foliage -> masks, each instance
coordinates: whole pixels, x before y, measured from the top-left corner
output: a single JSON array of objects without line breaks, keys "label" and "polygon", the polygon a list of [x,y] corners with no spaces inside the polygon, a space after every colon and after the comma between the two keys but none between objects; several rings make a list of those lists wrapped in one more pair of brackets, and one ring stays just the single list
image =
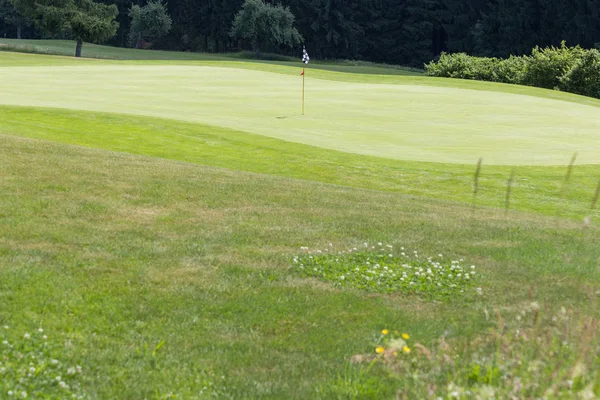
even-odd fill
[{"label": "foliage", "polygon": [[76,56],[80,56],[82,42],[102,43],[114,36],[119,24],[115,21],[118,11],[117,6],[97,3],[91,0],[47,0],[39,2],[33,2],[29,0],[13,0],[16,8],[22,13],[32,18],[38,28],[51,35],[66,34],[72,35],[77,41]]},{"label": "foliage", "polygon": [[426,73],[431,76],[467,79],[527,85],[550,89],[557,89],[569,92],[600,98],[599,92],[597,87],[598,77],[597,63],[598,51],[594,49],[590,50],[585,50],[578,46],[568,48],[563,41],[560,47],[534,48],[530,56],[512,56],[506,59],[474,57],[463,53],[449,54],[443,53],[438,60],[425,65]]},{"label": "foliage", "polygon": [[497,311],[496,327],[489,332],[469,340],[441,337],[430,345],[417,342],[406,333],[384,329],[372,346],[372,353],[352,356],[351,362],[365,365],[366,377],[373,376],[369,373],[376,365],[396,378],[398,387],[397,398],[455,398],[459,399],[482,398],[575,398],[596,399],[600,393],[600,321],[562,308],[558,313],[551,313],[541,309],[536,301],[523,308],[508,321]]},{"label": "foliage", "polygon": [[246,0],[242,8],[236,16],[231,29],[231,36],[238,39],[250,41],[254,50],[259,54],[261,49],[266,47],[277,48],[282,46],[287,47],[292,47],[296,46],[302,42],[303,38],[294,26],[294,16],[289,9],[280,5],[273,5],[267,4],[262,0]]},{"label": "foliage", "polygon": [[571,68],[567,73],[562,76],[560,80],[559,89],[565,91],[591,97],[600,98],[600,50],[592,49],[584,54]]},{"label": "foliage", "polygon": [[351,287],[381,293],[398,293],[416,294],[429,298],[440,299],[450,297],[466,291],[473,287],[476,277],[475,266],[467,268],[461,264],[462,260],[456,261],[445,261],[440,253],[438,259],[420,257],[415,250],[412,255],[407,255],[402,246],[401,253],[395,257],[392,246],[380,243],[376,246],[369,247],[368,243],[364,243],[364,248],[359,249],[353,248],[346,251],[335,251],[332,247],[321,250],[312,251],[305,247],[303,253],[299,256],[294,257],[293,262],[304,277],[314,277],[322,279],[343,287]]},{"label": "foliage", "polygon": [[10,0],[0,0],[0,21],[3,21],[5,24],[13,26],[17,28],[17,37],[20,39],[21,28],[29,26],[33,23],[32,22],[31,18],[25,15],[18,11]]},{"label": "foliage", "polygon": [[145,6],[133,5],[129,12],[129,16],[132,18],[129,36],[131,44],[135,44],[138,49],[141,44],[141,40],[155,40],[167,34],[171,29],[172,25],[172,21],[167,11],[166,5],[160,0],[150,0]]},{"label": "foliage", "polygon": [[563,75],[572,68],[586,52],[578,46],[574,47],[567,47],[563,40],[560,47],[550,47],[542,49],[535,47],[532,52],[531,56],[526,57],[525,71],[522,83],[527,85],[550,89],[557,88]]},{"label": "foliage", "polygon": [[38,328],[32,333],[15,334],[8,325],[0,326],[0,398],[23,399],[27,398],[40,399],[62,399],[66,398],[79,399],[87,398],[81,389],[80,378],[82,374],[82,367],[78,365],[73,365],[59,358],[64,350],[57,346],[52,339],[47,336],[42,328]]}]

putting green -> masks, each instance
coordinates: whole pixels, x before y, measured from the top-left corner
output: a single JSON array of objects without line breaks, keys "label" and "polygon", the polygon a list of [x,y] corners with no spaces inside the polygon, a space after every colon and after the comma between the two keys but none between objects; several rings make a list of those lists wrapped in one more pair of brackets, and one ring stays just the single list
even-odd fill
[{"label": "putting green", "polygon": [[0,104],[50,107],[134,114],[142,116],[154,116],[221,126],[342,151],[408,160],[460,163],[473,163],[481,156],[489,164],[553,165],[565,163],[573,152],[579,152],[578,163],[600,163],[600,108],[571,102],[500,92],[410,84],[410,76],[403,85],[344,82],[316,79],[309,75],[306,82],[307,97],[306,116],[300,116],[301,77],[253,70],[197,65],[157,65],[97,64],[85,62],[74,66],[5,67],[1,69],[0,90]]}]

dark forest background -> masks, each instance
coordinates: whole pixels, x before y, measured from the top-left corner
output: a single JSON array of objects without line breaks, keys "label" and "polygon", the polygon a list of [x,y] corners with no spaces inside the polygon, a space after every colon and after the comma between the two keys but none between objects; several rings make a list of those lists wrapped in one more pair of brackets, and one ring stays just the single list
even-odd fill
[{"label": "dark forest background", "polygon": [[[564,39],[568,45],[580,45],[585,48],[600,46],[600,0],[359,0],[271,0],[267,3],[287,5],[297,19],[295,25],[304,38],[307,50],[313,59],[352,59],[415,66],[420,66],[443,52],[465,52],[472,55],[502,57],[527,53],[535,46],[559,45]],[[174,23],[171,32],[153,44],[153,48],[184,51],[227,52],[240,50],[240,43],[231,38],[230,32],[233,19],[242,6],[243,0],[168,0],[168,10]],[[119,29],[117,35],[107,43],[124,47],[128,45],[128,33],[131,21],[127,13],[133,4],[144,5],[146,1],[116,0],[101,0],[119,7]],[[0,19],[0,36],[16,37],[16,26]],[[21,26],[22,38],[44,38],[43,34],[31,26]],[[297,56],[299,51],[281,48],[273,48],[264,50]]]}]

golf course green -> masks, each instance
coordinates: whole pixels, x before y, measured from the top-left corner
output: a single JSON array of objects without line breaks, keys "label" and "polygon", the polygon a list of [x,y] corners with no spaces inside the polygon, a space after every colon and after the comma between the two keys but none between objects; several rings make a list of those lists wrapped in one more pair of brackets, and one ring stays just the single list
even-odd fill
[{"label": "golf course green", "polygon": [[300,112],[301,77],[292,75],[236,68],[234,63],[227,68],[204,65],[144,65],[96,64],[83,61],[76,65],[3,68],[0,104],[133,114],[145,117],[157,117],[224,127],[329,149],[353,153],[405,160],[473,164],[482,156],[489,165],[561,165],[575,152],[579,152],[579,163],[600,164],[600,152],[598,107],[532,96],[467,89],[417,85],[408,77],[399,78],[399,84],[345,82],[314,78],[307,72],[307,113],[303,117]]},{"label": "golf course green", "polygon": [[[413,71],[377,66],[317,63],[306,72],[306,114],[301,116],[301,63],[242,60],[232,56],[186,55],[88,46],[99,59],[0,52],[0,344],[0,398],[9,391],[35,398],[200,398],[330,399],[447,396],[458,387],[504,396],[538,396],[540,388],[570,381],[572,393],[600,393],[599,337],[592,328],[600,315],[600,253],[597,203],[600,190],[600,100],[535,88],[426,77]],[[464,263],[473,282],[431,296],[411,289],[384,292],[349,279],[356,269],[335,264],[360,248],[392,261],[410,257],[440,261],[456,279],[455,265]],[[388,368],[385,336],[396,331],[407,341],[397,357],[414,371]],[[298,257],[324,258],[323,264],[342,272],[333,279],[327,268],[310,276],[298,269]],[[34,51],[71,49],[72,42],[42,41]],[[454,364],[440,355],[443,348],[451,349]],[[585,365],[586,374],[575,377],[576,365]],[[43,361],[30,365],[30,354]],[[504,334],[515,327],[517,336]]]}]

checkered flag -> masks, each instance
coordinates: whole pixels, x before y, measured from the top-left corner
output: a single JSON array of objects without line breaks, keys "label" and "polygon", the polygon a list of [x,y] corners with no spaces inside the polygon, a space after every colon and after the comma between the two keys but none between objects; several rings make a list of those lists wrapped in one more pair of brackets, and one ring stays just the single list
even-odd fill
[{"label": "checkered flag", "polygon": [[302,61],[304,64],[308,64],[310,60],[310,58],[304,46],[303,49],[303,54]]}]

